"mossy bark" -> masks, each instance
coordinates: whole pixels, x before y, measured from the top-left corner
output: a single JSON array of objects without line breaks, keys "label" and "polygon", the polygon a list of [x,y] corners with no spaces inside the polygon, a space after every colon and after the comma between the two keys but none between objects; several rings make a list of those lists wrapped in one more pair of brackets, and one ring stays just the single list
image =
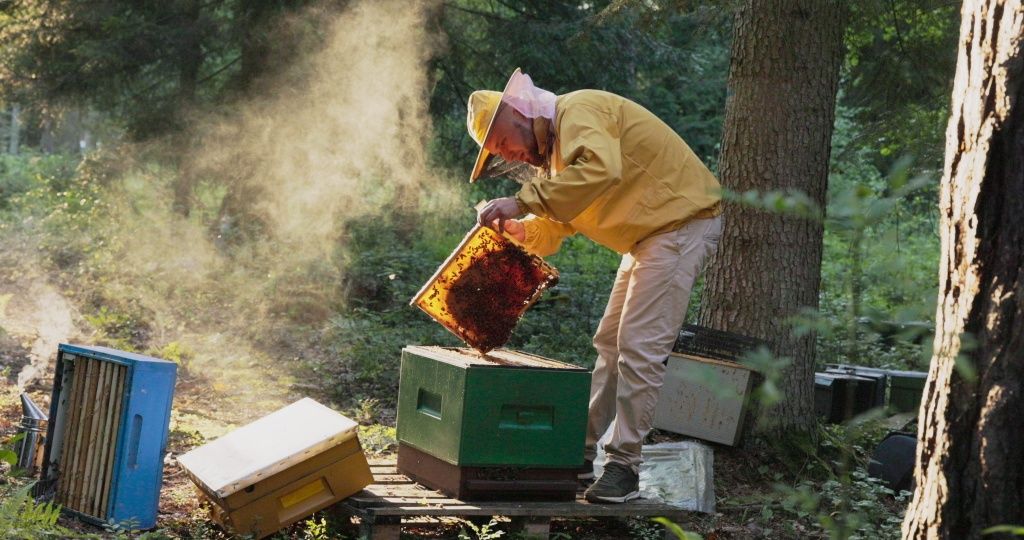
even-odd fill
[{"label": "mossy bark", "polygon": [[[804,192],[824,208],[839,70],[843,57],[843,36],[847,14],[846,2],[836,0],[745,0],[736,15],[720,170],[722,187],[733,192],[796,189]],[[700,324],[765,339],[777,355],[792,358],[792,364],[783,372],[781,385],[786,397],[772,412],[771,430],[778,432],[809,431],[814,424],[813,401],[814,335],[794,336],[788,319],[806,309],[818,309],[823,228],[822,222],[782,215],[737,204],[727,204],[723,238],[709,270],[700,313]]]}]

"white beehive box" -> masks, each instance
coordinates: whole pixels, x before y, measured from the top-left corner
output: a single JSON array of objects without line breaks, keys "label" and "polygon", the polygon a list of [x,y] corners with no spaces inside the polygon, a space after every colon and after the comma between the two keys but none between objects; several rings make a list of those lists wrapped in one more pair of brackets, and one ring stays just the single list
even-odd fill
[{"label": "white beehive box", "polygon": [[656,409],[653,426],[660,429],[713,442],[734,446],[738,443],[742,435],[747,400],[754,382],[755,372],[739,363],[674,353],[670,353],[666,366],[666,374]]}]

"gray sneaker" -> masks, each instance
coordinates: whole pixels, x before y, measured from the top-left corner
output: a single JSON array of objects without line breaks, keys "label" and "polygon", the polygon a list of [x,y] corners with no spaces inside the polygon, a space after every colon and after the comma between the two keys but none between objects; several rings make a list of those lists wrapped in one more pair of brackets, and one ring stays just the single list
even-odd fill
[{"label": "gray sneaker", "polygon": [[623,503],[640,497],[638,475],[628,466],[613,462],[607,462],[600,478],[586,490],[585,495],[586,500],[595,503]]}]

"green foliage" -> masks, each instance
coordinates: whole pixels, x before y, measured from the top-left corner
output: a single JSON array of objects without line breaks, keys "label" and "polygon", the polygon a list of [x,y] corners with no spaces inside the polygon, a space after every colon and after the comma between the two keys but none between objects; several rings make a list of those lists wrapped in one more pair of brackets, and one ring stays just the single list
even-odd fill
[{"label": "green foliage", "polygon": [[177,364],[183,369],[187,369],[191,360],[195,357],[195,353],[188,346],[177,341],[172,341],[161,348],[150,351],[150,354],[155,357],[171,361]]},{"label": "green foliage", "polygon": [[396,430],[394,427],[377,424],[366,426],[361,425],[358,429],[360,442],[364,451],[372,455],[382,455],[394,451],[397,447],[397,441]]},{"label": "green foliage", "polygon": [[305,529],[303,536],[303,540],[327,540],[330,538],[326,519],[322,517],[318,520],[313,517],[308,518],[304,521]]},{"label": "green foliage", "polygon": [[0,154],[0,210],[9,208],[12,198],[23,194],[39,184],[46,183],[58,185],[70,178],[74,171],[73,162],[60,155],[44,155],[29,151],[20,155]]},{"label": "green foliage", "polygon": [[5,3],[0,14],[0,89],[5,99],[33,105],[46,114],[47,104],[82,103],[118,118],[134,137],[143,139],[180,130],[187,124],[189,108],[213,104],[244,89],[267,67],[296,52],[283,44],[295,41],[282,39],[271,48],[271,38],[280,36],[284,16],[308,3],[271,0],[196,2],[145,2],[138,4],[104,0],[86,4],[53,0],[17,0]]},{"label": "green foliage", "polygon": [[691,3],[602,0],[595,2],[516,0],[497,2],[461,0],[446,5],[442,25],[449,39],[447,52],[435,61],[437,82],[430,100],[437,133],[435,152],[441,163],[465,172],[478,150],[466,134],[464,119],[465,98],[474,89],[501,89],[514,67],[521,67],[541,87],[560,94],[583,88],[594,88],[618,93],[647,107],[682,135],[703,160],[715,164],[725,101],[725,82],[728,71],[730,19],[727,11],[702,2]]},{"label": "green foliage", "polygon": [[935,170],[941,166],[944,134],[956,57],[960,5],[942,0],[868,0],[850,3],[852,14],[846,33],[847,54],[843,74],[842,104],[853,109],[858,123],[864,130],[864,146],[871,148],[874,159],[881,168],[897,156],[916,155],[925,168]]},{"label": "green foliage", "polygon": [[741,193],[734,192],[723,188],[722,196],[723,200],[766,211],[773,214],[798,217],[817,221],[821,219],[822,212],[818,204],[802,191],[790,188],[785,190],[774,190],[763,192],[756,190],[751,190]]},{"label": "green foliage", "polygon": [[[461,529],[458,538],[461,540],[496,540],[504,535],[504,531],[495,530],[498,523],[493,517],[488,523],[479,526],[470,521],[462,520]],[[466,530],[468,527],[469,531]]]},{"label": "green foliage", "polygon": [[937,285],[938,248],[937,223],[933,207],[923,212],[915,200],[922,195],[931,198],[937,183],[933,174],[915,173],[911,158],[901,158],[884,174],[871,160],[872,149],[857,145],[860,129],[853,123],[851,111],[840,108],[837,118],[823,253],[820,319],[811,323],[819,338],[819,358],[826,362],[918,369],[928,360]]},{"label": "green foliage", "polygon": [[565,241],[559,253],[547,260],[560,272],[559,283],[541,298],[525,315],[516,328],[508,346],[578,365],[589,367],[593,365],[595,356],[591,341],[604,310],[620,259],[619,255],[578,235]]},{"label": "green foliage", "polygon": [[783,495],[782,512],[796,519],[802,520],[813,519],[820,531],[837,540],[871,540],[883,538],[899,538],[903,509],[910,496],[909,492],[894,493],[878,480],[870,477],[862,470],[855,470],[849,475],[819,483],[806,480],[799,482],[796,486],[778,485],[777,490]]},{"label": "green foliage", "polygon": [[[759,381],[751,393],[751,399],[764,411],[768,410],[773,406],[783,400],[785,396],[780,388],[784,370],[793,362],[791,358],[774,356],[766,347],[761,347],[744,355],[741,359],[741,363],[750,368],[759,375]],[[769,420],[769,415],[763,414],[758,416],[761,423]]]},{"label": "green foliage", "polygon": [[56,523],[60,513],[60,507],[50,502],[36,503],[31,494],[31,489],[34,484],[30,483],[19,487],[8,485],[0,486],[0,530],[5,531],[5,538],[32,540],[47,538],[72,538],[72,533]]},{"label": "green foliage", "polygon": [[107,305],[101,305],[95,313],[83,316],[101,334],[97,341],[98,343],[122,350],[135,351],[144,346],[149,332],[147,317],[141,312],[141,308],[137,304],[128,306],[128,311],[122,311]]},{"label": "green foliage", "polygon": [[1016,525],[1000,525],[987,528],[982,531],[983,535],[1002,533],[1010,534],[1016,536],[1024,536],[1024,526]]},{"label": "green foliage", "polygon": [[18,457],[14,449],[17,443],[24,438],[24,433],[19,433],[11,437],[7,438],[4,442],[3,446],[0,446],[0,463],[6,463],[13,468],[17,463]]},{"label": "green foliage", "polygon": [[701,535],[683,530],[679,525],[664,517],[657,517],[652,519],[653,521],[662,525],[663,526],[680,540],[702,540]]}]

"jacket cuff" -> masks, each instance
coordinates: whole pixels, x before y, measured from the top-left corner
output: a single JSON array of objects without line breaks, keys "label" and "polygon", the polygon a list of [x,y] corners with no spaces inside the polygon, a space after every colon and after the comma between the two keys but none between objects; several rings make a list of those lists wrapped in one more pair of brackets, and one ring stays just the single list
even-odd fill
[{"label": "jacket cuff", "polygon": [[532,213],[532,211],[529,206],[526,205],[524,201],[520,197],[518,193],[513,197],[518,207],[521,216],[526,215]]},{"label": "jacket cuff", "polygon": [[546,216],[543,205],[536,198],[534,193],[527,189],[530,185],[526,185],[515,194],[515,199],[521,210],[528,214],[530,213],[542,217]]}]

